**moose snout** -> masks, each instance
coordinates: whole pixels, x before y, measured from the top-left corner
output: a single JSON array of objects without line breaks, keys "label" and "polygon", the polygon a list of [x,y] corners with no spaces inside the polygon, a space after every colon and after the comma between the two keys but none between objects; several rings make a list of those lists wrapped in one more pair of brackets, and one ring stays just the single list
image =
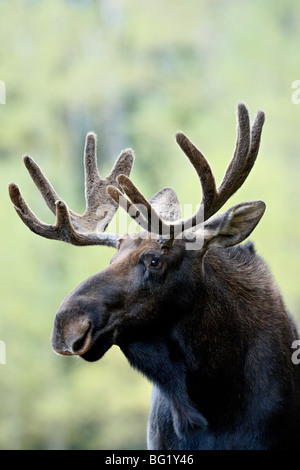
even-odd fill
[{"label": "moose snout", "polygon": [[91,323],[87,317],[83,316],[75,315],[67,321],[63,314],[57,313],[51,335],[51,344],[54,351],[59,354],[64,355],[83,355],[91,346],[92,341],[91,332]]},{"label": "moose snout", "polygon": [[82,356],[91,349],[103,328],[107,323],[107,315],[103,300],[106,290],[107,284],[102,282],[102,274],[100,273],[92,276],[75,288],[63,301],[59,307],[56,315],[51,335],[51,344],[54,351],[62,355],[77,355]]}]

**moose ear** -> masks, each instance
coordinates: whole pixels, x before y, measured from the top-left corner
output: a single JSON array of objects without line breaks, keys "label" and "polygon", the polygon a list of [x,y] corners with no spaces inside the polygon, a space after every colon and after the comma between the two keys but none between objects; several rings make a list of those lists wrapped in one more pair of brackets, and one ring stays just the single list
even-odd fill
[{"label": "moose ear", "polygon": [[210,218],[205,224],[204,237],[204,244],[207,248],[214,247],[223,248],[232,246],[240,243],[249,236],[260,220],[265,211],[266,207],[264,201],[254,201],[236,205],[224,213],[219,214]]},{"label": "moose ear", "polygon": [[155,211],[163,221],[172,222],[176,220],[181,219],[182,215],[178,199],[176,194],[174,190],[169,187],[162,189],[155,194],[149,201]]}]

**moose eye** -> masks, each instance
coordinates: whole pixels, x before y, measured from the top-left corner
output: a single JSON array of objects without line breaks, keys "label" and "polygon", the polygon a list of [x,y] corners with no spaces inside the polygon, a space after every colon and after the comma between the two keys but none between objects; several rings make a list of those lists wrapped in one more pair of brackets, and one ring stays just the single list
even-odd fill
[{"label": "moose eye", "polygon": [[149,267],[153,268],[153,269],[157,270],[161,269],[163,265],[163,261],[159,257],[155,256],[156,257],[151,257],[149,260]]}]

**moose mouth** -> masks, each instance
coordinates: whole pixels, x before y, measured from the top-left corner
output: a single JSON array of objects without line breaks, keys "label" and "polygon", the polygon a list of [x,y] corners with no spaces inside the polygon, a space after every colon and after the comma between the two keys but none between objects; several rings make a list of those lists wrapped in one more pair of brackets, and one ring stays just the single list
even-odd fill
[{"label": "moose mouth", "polygon": [[104,355],[110,348],[113,344],[112,338],[110,333],[106,332],[101,334],[92,340],[91,346],[82,354],[80,354],[80,357],[89,362],[94,362],[102,358]]},{"label": "moose mouth", "polygon": [[52,347],[55,352],[61,355],[73,356],[76,355],[81,357],[87,361],[92,362],[99,360],[112,345],[113,343],[111,330],[106,328],[104,325],[99,326],[93,325],[93,322],[88,320],[87,318],[83,319],[79,317],[77,319],[66,326],[62,318],[57,316],[52,330],[51,341]]}]

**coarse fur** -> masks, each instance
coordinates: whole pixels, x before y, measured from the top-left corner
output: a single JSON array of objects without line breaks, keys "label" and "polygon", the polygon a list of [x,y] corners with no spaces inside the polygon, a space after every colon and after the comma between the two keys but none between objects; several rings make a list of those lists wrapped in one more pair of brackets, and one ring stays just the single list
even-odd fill
[{"label": "coarse fur", "polygon": [[252,244],[248,243],[243,246],[209,251],[204,258],[203,276],[200,276],[200,285],[205,284],[205,295],[189,316],[188,325],[186,316],[173,329],[171,336],[185,357],[182,363],[182,381],[187,386],[182,396],[183,403],[188,398],[195,411],[205,417],[208,425],[201,427],[193,424],[198,418],[192,415],[185,438],[174,429],[175,416],[166,393],[159,384],[154,388],[148,432],[148,445],[150,449],[300,449],[300,370],[291,361],[291,344],[297,337],[295,326],[285,308],[280,294],[268,269],[262,259],[256,255]]},{"label": "coarse fur", "polygon": [[[90,332],[92,346],[80,355],[87,361],[97,360],[114,344],[119,346],[133,367],[146,376],[154,385],[148,429],[148,448],[157,450],[226,449],[300,449],[300,369],[291,362],[292,343],[297,337],[295,326],[286,309],[277,287],[264,261],[256,254],[252,243],[226,248],[212,248],[203,254],[196,251],[187,251],[181,241],[176,241],[166,252],[157,241],[123,237],[120,246],[109,267],[85,281],[68,296],[59,309],[54,326],[52,342],[56,349],[64,350],[62,344],[70,344],[70,324],[78,325],[79,318],[83,316],[95,327]],[[149,269],[145,260],[150,256],[164,258],[164,267],[159,271]],[[61,319],[68,319],[65,326]]]}]

